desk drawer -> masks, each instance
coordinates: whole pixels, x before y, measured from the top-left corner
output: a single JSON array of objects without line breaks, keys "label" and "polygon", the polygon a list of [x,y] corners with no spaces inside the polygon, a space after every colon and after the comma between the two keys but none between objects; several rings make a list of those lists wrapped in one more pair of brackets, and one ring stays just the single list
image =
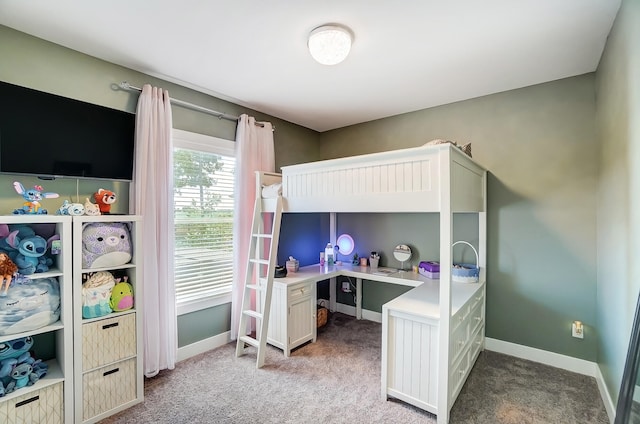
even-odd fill
[{"label": "desk drawer", "polygon": [[469,325],[467,320],[465,320],[451,333],[450,345],[452,362],[455,362],[464,351],[467,346],[468,341],[469,337]]},{"label": "desk drawer", "polygon": [[315,288],[315,284],[309,283],[303,283],[292,286],[288,287],[289,293],[289,299],[290,301],[304,297],[312,295],[312,289]]},{"label": "desk drawer", "polygon": [[477,303],[470,313],[469,319],[470,333],[474,334],[478,328],[484,324],[484,303]]}]

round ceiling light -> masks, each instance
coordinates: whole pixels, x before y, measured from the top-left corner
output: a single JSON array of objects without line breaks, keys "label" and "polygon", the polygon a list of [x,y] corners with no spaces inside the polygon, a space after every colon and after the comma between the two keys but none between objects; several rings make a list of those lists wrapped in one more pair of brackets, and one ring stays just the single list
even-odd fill
[{"label": "round ceiling light", "polygon": [[334,65],[343,61],[349,54],[352,42],[352,33],[348,28],[335,24],[328,24],[316,28],[310,33],[308,41],[308,46],[311,56],[318,62],[324,65]]}]

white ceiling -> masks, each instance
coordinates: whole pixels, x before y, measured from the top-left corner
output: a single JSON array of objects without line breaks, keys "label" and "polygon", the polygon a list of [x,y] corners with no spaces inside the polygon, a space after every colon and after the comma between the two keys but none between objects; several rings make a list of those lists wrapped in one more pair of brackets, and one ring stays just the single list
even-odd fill
[{"label": "white ceiling", "polygon": [[[366,121],[595,71],[620,4],[620,0],[301,0],[145,0],[88,1],[84,0],[0,0],[0,24],[10,27],[111,62],[196,89],[318,131],[324,131]],[[345,62],[334,66],[323,66],[313,61],[306,48],[307,36],[312,29],[326,23],[339,23],[348,26],[356,36],[351,53]]]}]

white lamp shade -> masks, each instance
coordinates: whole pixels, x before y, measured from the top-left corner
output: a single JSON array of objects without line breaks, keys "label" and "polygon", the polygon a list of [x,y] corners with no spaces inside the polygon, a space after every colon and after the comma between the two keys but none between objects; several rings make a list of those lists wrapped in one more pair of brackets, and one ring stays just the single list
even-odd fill
[{"label": "white lamp shade", "polygon": [[308,41],[308,46],[311,56],[318,62],[324,65],[334,65],[343,61],[348,55],[350,51],[352,40],[351,32],[346,28],[336,25],[324,25],[315,29],[310,33]]}]

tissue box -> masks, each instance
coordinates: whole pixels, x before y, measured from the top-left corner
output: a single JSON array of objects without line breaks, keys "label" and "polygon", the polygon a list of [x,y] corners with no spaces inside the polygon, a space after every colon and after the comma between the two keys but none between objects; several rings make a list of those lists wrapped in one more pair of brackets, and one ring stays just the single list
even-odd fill
[{"label": "tissue box", "polygon": [[294,273],[298,271],[299,267],[299,261],[297,260],[287,260],[286,263],[286,268],[288,272],[290,272]]},{"label": "tissue box", "polygon": [[439,275],[440,267],[439,262],[433,261],[421,261],[418,270],[420,274],[425,276],[431,279],[439,279]]}]

